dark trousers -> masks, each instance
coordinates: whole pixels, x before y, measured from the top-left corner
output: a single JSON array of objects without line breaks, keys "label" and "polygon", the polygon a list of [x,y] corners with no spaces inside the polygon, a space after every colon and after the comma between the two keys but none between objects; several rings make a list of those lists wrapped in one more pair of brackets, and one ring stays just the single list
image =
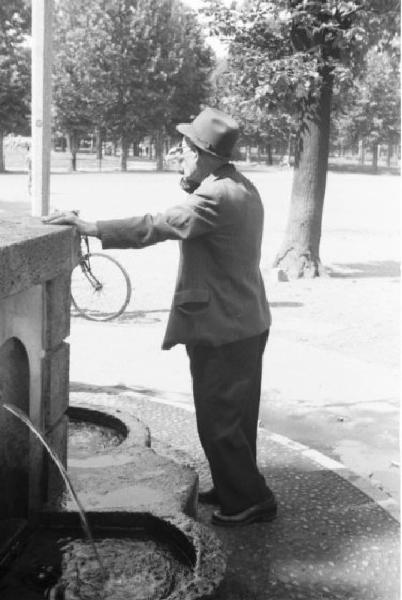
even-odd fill
[{"label": "dark trousers", "polygon": [[256,440],[261,388],[262,359],[268,335],[268,331],[260,335],[216,347],[199,345],[187,347],[193,384],[193,391],[199,437],[209,463],[213,482],[218,494],[223,512],[227,514],[234,514],[266,499],[271,493],[257,467],[256,460]]}]

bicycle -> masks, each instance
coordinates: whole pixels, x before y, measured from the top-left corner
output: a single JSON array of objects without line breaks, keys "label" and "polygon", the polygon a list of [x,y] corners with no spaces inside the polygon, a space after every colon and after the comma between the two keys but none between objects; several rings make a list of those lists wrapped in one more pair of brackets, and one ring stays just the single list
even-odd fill
[{"label": "bicycle", "polygon": [[[90,251],[88,236],[82,236],[80,241],[79,262],[72,272],[71,285],[71,300],[74,308],[84,318],[94,321],[106,321],[114,319],[123,313],[131,299],[132,287],[128,273],[116,259],[106,254]],[[86,247],[83,251],[83,240]]]}]

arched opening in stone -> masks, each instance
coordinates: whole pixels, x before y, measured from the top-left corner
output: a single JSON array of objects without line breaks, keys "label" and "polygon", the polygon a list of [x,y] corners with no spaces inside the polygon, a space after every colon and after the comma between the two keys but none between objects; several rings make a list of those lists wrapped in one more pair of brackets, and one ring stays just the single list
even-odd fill
[{"label": "arched opening in stone", "polygon": [[26,518],[28,513],[29,485],[29,431],[27,427],[6,410],[1,408],[4,403],[15,405],[29,415],[29,360],[24,345],[17,338],[11,337],[0,348],[0,520],[4,520],[12,518]]}]

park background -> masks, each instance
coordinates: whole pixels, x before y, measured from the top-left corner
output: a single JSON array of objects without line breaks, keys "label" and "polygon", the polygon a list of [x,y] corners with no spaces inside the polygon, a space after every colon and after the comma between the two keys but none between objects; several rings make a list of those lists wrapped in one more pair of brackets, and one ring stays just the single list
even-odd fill
[{"label": "park background", "polygon": [[[110,218],[161,211],[182,198],[176,170],[166,172],[168,147],[177,141],[175,123],[188,120],[204,105],[216,105],[233,113],[243,125],[236,164],[259,187],[266,215],[261,265],[273,311],[274,322],[265,361],[261,423],[269,429],[324,452],[396,497],[399,493],[398,408],[399,393],[399,204],[400,118],[399,83],[399,2],[311,2],[311,10],[302,3],[263,3],[265,12],[257,11],[257,3],[247,2],[234,13],[212,2],[201,18],[189,7],[172,0],[89,2],[56,3],[53,92],[53,137],[50,208],[78,208],[84,218]],[[170,242],[139,252],[114,252],[133,278],[134,294],[127,312],[114,322],[100,325],[73,319],[71,335],[71,379],[74,384],[129,387],[146,390],[152,395],[184,403],[192,402],[186,360],[182,347],[163,354],[159,349],[174,284],[177,261],[177,246]],[[28,191],[30,106],[29,21],[25,1],[13,0],[2,5],[0,33],[1,78],[0,109],[0,215],[31,213]],[[310,239],[301,240],[296,262],[315,241],[307,266],[275,263],[282,244],[302,228],[287,217],[299,205],[299,225],[311,208],[316,218],[308,224]],[[322,96],[331,86],[331,113],[323,111]],[[216,57],[208,39],[213,34],[223,41]],[[128,18],[135,6],[141,17],[134,22]],[[318,135],[311,136],[318,122]],[[141,35],[132,35],[139,26]]]}]

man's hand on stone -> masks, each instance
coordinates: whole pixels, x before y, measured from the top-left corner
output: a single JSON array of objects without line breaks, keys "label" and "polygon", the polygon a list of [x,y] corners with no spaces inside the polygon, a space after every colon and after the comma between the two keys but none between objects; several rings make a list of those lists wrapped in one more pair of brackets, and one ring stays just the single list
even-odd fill
[{"label": "man's hand on stone", "polygon": [[74,211],[64,212],[56,211],[48,216],[42,218],[42,222],[46,224],[57,225],[70,225],[75,227],[80,235],[93,236],[97,237],[98,233],[98,229],[96,223],[84,221],[78,217],[78,213]]}]

